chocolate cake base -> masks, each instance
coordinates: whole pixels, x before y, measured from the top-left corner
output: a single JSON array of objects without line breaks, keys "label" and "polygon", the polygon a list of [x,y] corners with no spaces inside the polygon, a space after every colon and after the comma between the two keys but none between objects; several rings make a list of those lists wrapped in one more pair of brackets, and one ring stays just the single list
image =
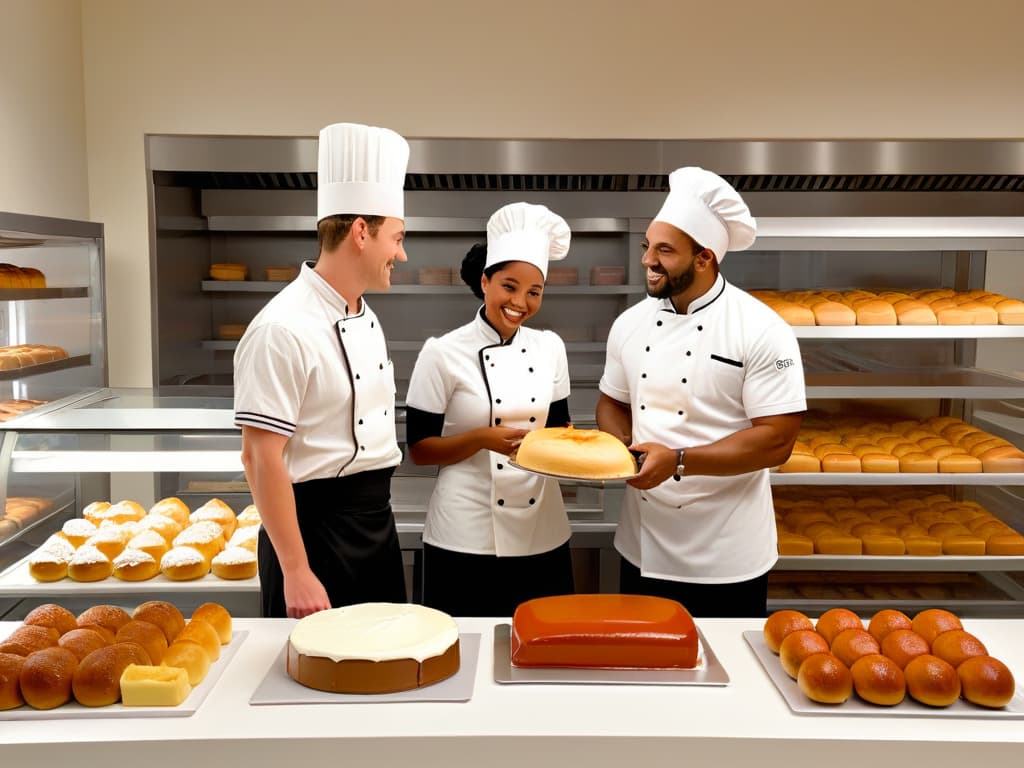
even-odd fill
[{"label": "chocolate cake base", "polygon": [[304,686],[323,691],[351,694],[372,694],[389,693],[413,689],[430,685],[451,677],[458,671],[460,665],[459,644],[458,639],[441,655],[425,659],[422,663],[412,659],[399,659],[383,661],[348,659],[337,662],[329,658],[303,655],[288,644],[287,669],[288,675]]}]

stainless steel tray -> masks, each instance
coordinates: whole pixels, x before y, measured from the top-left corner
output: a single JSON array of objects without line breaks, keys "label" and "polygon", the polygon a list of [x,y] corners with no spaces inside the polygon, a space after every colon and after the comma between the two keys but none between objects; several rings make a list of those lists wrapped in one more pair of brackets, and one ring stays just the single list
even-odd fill
[{"label": "stainless steel tray", "polygon": [[948,707],[941,708],[929,707],[908,697],[896,706],[880,706],[863,701],[854,694],[844,703],[837,705],[821,704],[808,699],[799,688],[797,682],[788,676],[776,655],[771,652],[764,640],[763,631],[749,630],[742,633],[744,638],[765,670],[769,678],[794,713],[804,715],[908,717],[1004,719],[1024,719],[1024,693],[1019,685],[1014,697],[1008,705],[1001,709],[989,709],[972,704],[961,699]]},{"label": "stainless steel tray", "polygon": [[196,712],[212,689],[248,634],[248,631],[236,631],[227,645],[222,646],[220,658],[211,665],[207,675],[199,685],[194,687],[186,699],[179,706],[125,706],[119,702],[111,705],[99,707],[87,707],[73,701],[50,710],[39,710],[23,705],[15,709],[0,711],[0,720],[58,720],[104,718],[173,717],[188,717]]},{"label": "stainless steel tray", "polygon": [[459,633],[460,666],[456,674],[445,680],[425,687],[385,694],[342,694],[308,688],[293,680],[286,672],[287,652],[287,643],[271,665],[267,673],[248,701],[252,705],[343,704],[422,702],[466,702],[472,698],[481,638],[480,634]]},{"label": "stainless steel tray", "polygon": [[496,683],[511,684],[525,683],[536,684],[602,684],[729,686],[729,676],[698,629],[698,636],[702,653],[702,663],[697,669],[586,669],[564,668],[528,668],[516,667],[511,664],[510,624],[497,624],[494,630],[494,678]]},{"label": "stainless steel tray", "polygon": [[606,482],[619,482],[629,480],[639,476],[635,474],[604,478],[591,478],[545,472],[521,466],[516,462],[514,458],[509,458],[508,465],[526,472],[563,481],[594,483],[598,484]]}]

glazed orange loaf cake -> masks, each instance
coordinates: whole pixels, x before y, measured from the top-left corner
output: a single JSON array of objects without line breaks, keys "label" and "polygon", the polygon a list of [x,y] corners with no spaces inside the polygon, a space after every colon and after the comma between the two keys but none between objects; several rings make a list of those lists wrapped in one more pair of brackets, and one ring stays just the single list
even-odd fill
[{"label": "glazed orange loaf cake", "polygon": [[527,601],[518,606],[513,617],[511,636],[511,658],[514,665],[522,667],[600,668],[695,668],[698,663],[698,638],[693,619],[685,608],[674,600],[648,596],[612,594],[577,594],[539,598]]},{"label": "glazed orange loaf cake", "polygon": [[637,470],[636,463],[626,446],[611,434],[595,429],[577,429],[571,427],[540,428],[526,434],[516,453],[515,460],[521,467],[552,474],[593,479],[619,478],[635,474]]}]

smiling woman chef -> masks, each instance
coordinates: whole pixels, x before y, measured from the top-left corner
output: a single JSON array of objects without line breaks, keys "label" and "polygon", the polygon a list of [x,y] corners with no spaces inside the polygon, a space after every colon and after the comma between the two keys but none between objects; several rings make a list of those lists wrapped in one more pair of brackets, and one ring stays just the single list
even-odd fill
[{"label": "smiling woman chef", "polygon": [[644,236],[642,265],[647,269],[647,299],[626,310],[611,327],[597,413],[598,426],[646,453],[639,476],[629,482],[614,542],[622,557],[620,591],[669,597],[681,602],[696,616],[764,616],[767,602],[767,574],[777,559],[776,530],[767,468],[784,463],[793,446],[806,405],[800,350],[792,330],[774,311],[725,280],[718,268],[727,251],[743,250],[753,243],[757,224],[735,189],[719,176],[699,168],[681,168],[669,175],[670,194]]},{"label": "smiling woman chef", "polygon": [[543,206],[516,202],[499,209],[488,221],[486,254],[477,246],[463,261],[462,278],[484,303],[471,322],[425,344],[412,372],[407,399],[407,439],[414,463],[441,465],[428,509],[424,533],[424,603],[458,616],[510,616],[518,604],[530,598],[574,592],[568,522],[558,482],[509,466],[508,455],[529,429],[569,425],[569,380],[565,345],[555,333],[523,327],[540,308],[549,261],[566,257],[571,235],[566,221]]},{"label": "smiling woman chef", "polygon": [[387,129],[345,123],[328,126],[320,133],[318,175],[318,261],[304,264],[298,277],[266,305],[250,324],[235,353],[235,422],[243,432],[242,456],[249,484],[263,521],[258,550],[263,615],[301,617],[323,609],[367,601],[405,602],[406,594],[400,548],[390,502],[390,479],[401,458],[395,431],[395,380],[380,323],[362,297],[366,290],[387,290],[394,261],[405,261],[403,184],[410,150],[404,138]]}]

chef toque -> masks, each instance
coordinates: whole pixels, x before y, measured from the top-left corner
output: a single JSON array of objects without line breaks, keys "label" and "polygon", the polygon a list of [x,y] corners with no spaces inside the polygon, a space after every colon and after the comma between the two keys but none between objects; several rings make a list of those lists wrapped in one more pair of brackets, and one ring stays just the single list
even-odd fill
[{"label": "chef toque", "polygon": [[317,222],[328,216],[342,214],[391,217],[404,220],[404,199],[403,190],[410,146],[402,136],[388,129],[352,123],[336,123],[320,130],[318,166]]},{"label": "chef toque", "polygon": [[507,205],[501,208],[490,217],[487,226],[487,254],[485,269],[504,261],[521,261],[536,265],[546,280],[549,262],[564,259],[569,251],[571,232],[565,220],[542,205],[536,205],[521,202]]},{"label": "chef toque", "polygon": [[728,251],[745,250],[753,244],[756,234],[756,221],[738,192],[727,182],[716,174],[698,167],[685,167],[673,171],[669,176],[669,195],[654,220],[668,223],[685,232],[700,245],[713,251],[720,265]]}]

